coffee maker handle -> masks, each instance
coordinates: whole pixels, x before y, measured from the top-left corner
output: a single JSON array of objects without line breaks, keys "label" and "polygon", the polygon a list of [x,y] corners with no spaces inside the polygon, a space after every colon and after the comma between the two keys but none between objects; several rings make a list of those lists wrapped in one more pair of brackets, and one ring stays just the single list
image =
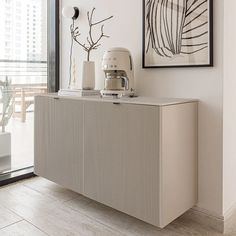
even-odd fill
[{"label": "coffee maker handle", "polygon": [[124,77],[120,77],[125,81],[125,89],[128,90],[129,90],[129,79],[128,78],[123,76]]}]

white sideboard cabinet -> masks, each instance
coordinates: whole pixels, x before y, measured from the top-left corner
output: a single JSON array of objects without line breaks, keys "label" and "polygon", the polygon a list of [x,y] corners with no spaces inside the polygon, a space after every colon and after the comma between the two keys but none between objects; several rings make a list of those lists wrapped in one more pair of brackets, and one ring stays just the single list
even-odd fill
[{"label": "white sideboard cabinet", "polygon": [[92,97],[72,98],[53,95],[36,96],[35,103],[35,173],[97,201],[149,223],[159,227],[164,227],[196,204],[197,198],[197,102],[193,100],[177,99],[126,98],[117,100]]}]

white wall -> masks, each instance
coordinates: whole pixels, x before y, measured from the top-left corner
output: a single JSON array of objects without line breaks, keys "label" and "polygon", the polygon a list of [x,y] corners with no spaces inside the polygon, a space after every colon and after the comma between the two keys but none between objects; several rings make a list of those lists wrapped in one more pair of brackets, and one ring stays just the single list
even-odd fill
[{"label": "white wall", "polygon": [[236,53],[236,44],[235,46],[236,38],[235,23],[236,15],[235,17],[236,1],[234,0],[224,0],[225,16],[225,28],[224,33],[225,37],[224,56],[224,115],[224,140],[223,144],[224,150],[223,172],[224,180],[224,202],[223,209],[225,214],[229,213],[232,207],[236,207],[235,205],[236,201],[236,61],[235,57]]},{"label": "white wall", "polygon": [[[103,79],[103,74],[100,69],[101,59],[104,49],[113,46],[118,46],[127,47],[132,53],[135,63],[135,69],[136,87],[139,95],[158,97],[184,97],[199,98],[200,102],[199,107],[199,198],[198,207],[202,208],[218,216],[223,215],[222,202],[222,187],[222,183],[223,121],[223,35],[224,0],[214,0],[214,13],[215,17],[214,26],[214,68],[193,68],[171,69],[142,69],[141,65],[142,51],[142,1],[132,0],[121,0],[117,1],[105,0],[61,0],[61,5],[68,5],[77,6],[81,9],[81,14],[77,23],[81,28],[83,33],[86,26],[86,11],[95,6],[97,9],[95,13],[96,18],[99,19],[113,14],[115,18],[105,24],[105,32],[112,37],[103,41],[103,46],[93,54],[92,58],[95,60],[97,68],[97,87],[102,89]],[[69,30],[69,25],[70,21],[67,19],[61,19],[61,77],[62,87],[66,87],[68,78],[68,55],[70,39]],[[79,65],[85,58],[84,52],[76,48],[75,52],[76,62]],[[78,76],[80,79],[81,68],[80,65],[78,68]]]}]

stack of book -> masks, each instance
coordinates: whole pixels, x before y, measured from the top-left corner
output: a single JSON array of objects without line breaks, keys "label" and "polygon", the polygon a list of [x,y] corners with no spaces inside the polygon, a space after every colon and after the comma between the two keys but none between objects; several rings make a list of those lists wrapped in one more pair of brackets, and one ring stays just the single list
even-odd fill
[{"label": "stack of book", "polygon": [[61,89],[58,91],[58,95],[61,96],[77,96],[81,97],[86,96],[99,96],[100,94],[100,90],[91,90],[75,89]]}]

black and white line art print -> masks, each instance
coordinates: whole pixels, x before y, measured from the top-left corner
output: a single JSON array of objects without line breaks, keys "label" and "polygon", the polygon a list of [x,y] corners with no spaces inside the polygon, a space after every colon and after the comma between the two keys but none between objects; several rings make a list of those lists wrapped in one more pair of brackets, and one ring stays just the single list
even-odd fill
[{"label": "black and white line art print", "polygon": [[213,66],[213,0],[143,0],[143,68],[170,67],[180,67],[203,66]]}]

